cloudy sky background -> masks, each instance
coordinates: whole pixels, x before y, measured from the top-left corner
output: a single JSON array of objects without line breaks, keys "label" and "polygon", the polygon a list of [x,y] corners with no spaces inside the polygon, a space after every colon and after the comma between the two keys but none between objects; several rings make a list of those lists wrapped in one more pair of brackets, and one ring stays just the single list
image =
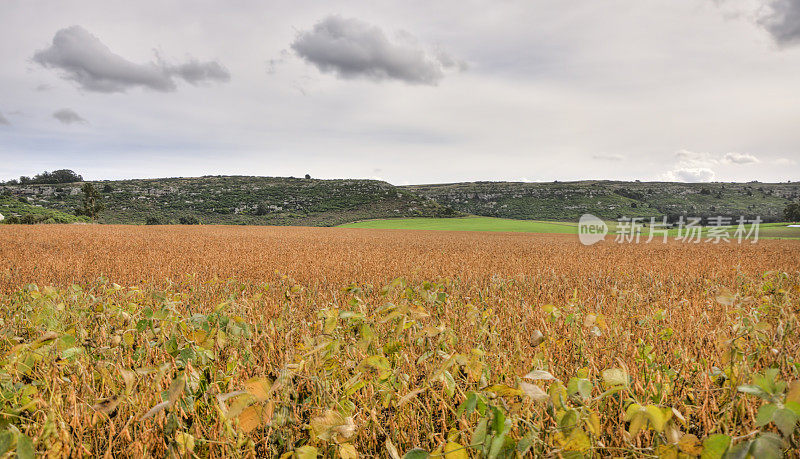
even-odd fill
[{"label": "cloudy sky background", "polygon": [[0,12],[0,180],[71,167],[88,179],[194,176],[209,174],[378,178],[397,184],[487,180],[527,180],[621,179],[697,181],[783,181],[800,179],[800,0],[582,0],[499,0],[335,2],[178,1],[2,0]]}]

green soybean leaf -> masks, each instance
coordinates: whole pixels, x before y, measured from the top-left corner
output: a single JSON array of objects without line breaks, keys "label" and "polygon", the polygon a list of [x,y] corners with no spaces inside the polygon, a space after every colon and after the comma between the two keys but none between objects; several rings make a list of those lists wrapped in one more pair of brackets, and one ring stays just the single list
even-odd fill
[{"label": "green soybean leaf", "polygon": [[774,404],[767,404],[760,407],[757,413],[756,420],[756,424],[759,428],[768,424],[772,421],[774,413],[775,413],[778,407]]},{"label": "green soybean leaf", "polygon": [[419,448],[415,448],[410,450],[404,454],[403,459],[426,459],[430,456],[428,452]]},{"label": "green soybean leaf", "polygon": [[762,459],[781,459],[783,456],[782,449],[782,441],[777,435],[769,433],[764,433],[754,440],[749,453],[755,458]]},{"label": "green soybean leaf", "polygon": [[798,420],[798,416],[791,410],[787,408],[783,408],[776,411],[775,412],[772,418],[773,421],[785,437],[790,437]]},{"label": "green soybean leaf", "polygon": [[701,455],[701,459],[722,459],[725,453],[728,449],[731,443],[731,439],[729,436],[721,434],[716,434],[708,437],[702,442],[703,448]]},{"label": "green soybean leaf", "polygon": [[34,459],[35,455],[33,445],[30,438],[24,434],[20,434],[17,439],[17,447],[16,449],[18,459]]}]

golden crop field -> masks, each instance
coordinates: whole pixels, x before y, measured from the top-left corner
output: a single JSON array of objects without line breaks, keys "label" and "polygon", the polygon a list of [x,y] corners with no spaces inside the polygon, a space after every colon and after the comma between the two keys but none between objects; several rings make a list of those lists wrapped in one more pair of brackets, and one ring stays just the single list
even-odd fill
[{"label": "golden crop field", "polygon": [[800,242],[763,240],[755,244],[600,244],[586,248],[571,235],[405,231],[332,228],[191,226],[9,225],[0,227],[0,387],[2,391],[0,451],[21,456],[195,456],[456,458],[551,457],[797,457],[800,443]]}]

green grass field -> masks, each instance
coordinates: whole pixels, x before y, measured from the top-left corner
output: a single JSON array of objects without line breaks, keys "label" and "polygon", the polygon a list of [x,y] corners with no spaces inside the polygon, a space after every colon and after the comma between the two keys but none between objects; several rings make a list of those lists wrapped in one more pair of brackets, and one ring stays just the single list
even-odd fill
[{"label": "green grass field", "polygon": [[357,228],[403,229],[454,231],[487,231],[577,234],[577,224],[569,222],[557,222],[507,219],[488,217],[463,217],[459,218],[407,218],[374,220],[364,221],[341,225],[342,227]]},{"label": "green grass field", "polygon": [[[577,224],[573,222],[562,222],[504,219],[500,218],[471,216],[459,218],[406,218],[371,220],[345,224],[340,227],[355,228],[399,229],[453,231],[488,231],[544,233],[577,234]],[[771,223],[760,225],[759,238],[800,238],[800,228],[789,228],[786,223]],[[613,239],[617,224],[616,220],[607,222],[609,229],[609,237]],[[737,226],[732,226],[727,228],[732,239]],[[645,240],[649,232],[649,228],[643,228],[642,235]],[[669,234],[673,237],[678,235],[677,229],[672,229]],[[707,229],[703,227],[702,237],[706,237]]]}]

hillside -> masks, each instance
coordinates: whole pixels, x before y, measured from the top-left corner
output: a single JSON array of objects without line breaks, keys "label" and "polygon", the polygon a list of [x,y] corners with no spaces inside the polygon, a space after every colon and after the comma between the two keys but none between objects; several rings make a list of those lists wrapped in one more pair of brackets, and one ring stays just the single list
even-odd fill
[{"label": "hillside", "polygon": [[800,197],[800,182],[784,183],[690,183],[656,182],[579,181],[569,182],[525,183],[521,182],[474,182],[405,186],[401,188],[418,195],[426,197],[460,212],[482,216],[521,219],[576,221],[583,213],[591,213],[606,219],[616,219],[621,216],[634,217],[668,216],[673,219],[680,215],[696,217],[731,216],[761,216],[766,222],[783,220],[783,210],[790,201]]},{"label": "hillside", "polygon": [[[384,182],[372,180],[329,180],[234,176],[205,176],[196,178],[172,178],[93,182],[100,193],[106,208],[98,219],[102,223],[140,224],[149,221],[167,224],[193,218],[204,224],[242,224],[330,226],[363,219],[398,217],[442,217],[458,215],[450,209]],[[0,186],[0,195],[11,195],[13,200],[25,199],[28,204],[71,214],[81,204],[81,182],[65,184],[8,185]]]},{"label": "hillside", "polygon": [[[451,217],[465,214],[523,220],[575,221],[586,212],[611,220],[622,216],[635,217],[668,216],[673,220],[681,215],[705,217],[719,216],[760,216],[766,221],[780,221],[787,203],[800,197],[800,182],[784,183],[698,183],[590,181],[533,183],[505,182],[476,182],[407,186],[397,187],[385,182],[372,180],[336,180],[235,176],[206,176],[194,178],[169,178],[94,182],[106,207],[98,220],[102,223],[142,224],[147,222],[165,224],[191,221],[209,224],[236,224],[332,226],[355,221],[402,217]],[[80,206],[82,182],[55,184],[0,185],[0,213],[7,215],[35,215],[34,221],[64,222],[84,221],[74,216],[75,209]]]},{"label": "hillside", "polygon": [[4,218],[3,223],[67,223],[88,222],[88,218],[75,216],[74,214],[30,204],[14,197],[0,197],[0,213]]}]

